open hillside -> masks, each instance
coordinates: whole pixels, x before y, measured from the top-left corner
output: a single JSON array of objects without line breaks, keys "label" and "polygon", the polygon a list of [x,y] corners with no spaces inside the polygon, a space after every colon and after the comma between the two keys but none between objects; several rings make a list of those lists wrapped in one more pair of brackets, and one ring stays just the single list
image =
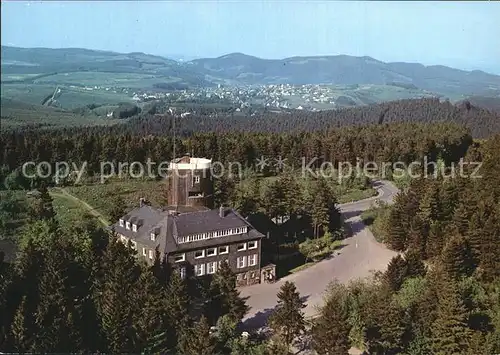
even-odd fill
[{"label": "open hillside", "polygon": [[175,83],[181,87],[205,87],[220,83],[236,85],[262,84],[331,84],[346,85],[355,84],[398,85],[413,89],[421,89],[444,95],[457,96],[479,95],[497,97],[500,93],[500,76],[490,74],[480,71],[464,71],[440,65],[430,66],[414,63],[387,63],[368,57],[358,57],[345,55],[296,57],[281,59],[263,59],[239,53],[228,54],[217,58],[209,58],[197,59],[189,62],[177,61],[159,56],[141,53],[119,53],[75,48],[59,49],[37,48],[22,48],[1,46],[2,83],[61,84],[80,86],[101,86],[105,85],[132,88],[152,88],[161,89]]}]

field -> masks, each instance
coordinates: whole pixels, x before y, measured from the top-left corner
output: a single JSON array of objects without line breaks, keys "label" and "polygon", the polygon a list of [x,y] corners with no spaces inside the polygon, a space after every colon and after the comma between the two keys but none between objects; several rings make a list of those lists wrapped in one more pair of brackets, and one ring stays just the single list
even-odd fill
[{"label": "field", "polygon": [[[36,85],[30,84],[16,83],[14,84],[1,84],[1,95],[2,101],[5,99],[9,99],[23,102],[36,105],[41,105],[44,100],[55,91],[55,85]],[[2,109],[3,111],[3,104]]]},{"label": "field", "polygon": [[56,108],[44,106],[37,104],[27,104],[23,102],[16,101],[2,98],[1,103],[1,111],[2,129],[32,125],[36,125],[40,127],[65,127],[78,126],[101,125],[112,125],[120,122],[124,122],[124,120],[106,118],[102,116],[90,115],[84,116],[76,114],[72,112]]},{"label": "field", "polygon": [[123,199],[128,210],[138,206],[140,198],[144,198],[150,202],[153,206],[158,207],[164,205],[166,200],[166,188],[165,181],[147,180],[148,181],[134,180],[128,181],[118,181],[102,184],[75,186],[64,188],[68,193],[86,202],[94,208],[106,218],[109,219],[109,214],[111,210],[113,200],[119,197]]},{"label": "field", "polygon": [[33,82],[36,84],[48,84],[69,86],[72,85],[93,87],[124,88],[138,89],[151,88],[155,83],[170,82],[181,80],[166,76],[160,76],[151,74],[129,73],[90,72],[71,72],[67,73],[60,73],[37,79]]},{"label": "field", "polygon": [[[412,89],[389,85],[326,85],[322,90],[329,99],[328,102],[315,102],[311,99],[309,102],[305,102],[304,98],[300,95],[291,96],[287,101],[294,108],[300,105],[323,110],[332,109],[338,107],[348,107],[366,105],[388,101],[404,99],[427,97],[435,97],[436,94],[423,90],[417,89]],[[334,103],[329,103],[331,100]]]},{"label": "field", "polygon": [[131,96],[121,92],[113,92],[102,90],[86,90],[82,88],[74,88],[60,87],[61,92],[57,95],[57,102],[62,108],[71,110],[73,109],[91,104],[101,105],[108,104],[117,104],[123,102],[132,102]]},{"label": "field", "polygon": [[56,213],[58,221],[63,228],[67,228],[73,226],[84,219],[89,219],[94,220],[97,222],[95,217],[88,212],[82,205],[68,197],[62,194],[55,192],[51,192],[51,196],[53,199],[53,208]]},{"label": "field", "polygon": [[1,76],[1,81],[19,81],[24,80],[38,76],[40,74],[6,74],[2,73]]}]

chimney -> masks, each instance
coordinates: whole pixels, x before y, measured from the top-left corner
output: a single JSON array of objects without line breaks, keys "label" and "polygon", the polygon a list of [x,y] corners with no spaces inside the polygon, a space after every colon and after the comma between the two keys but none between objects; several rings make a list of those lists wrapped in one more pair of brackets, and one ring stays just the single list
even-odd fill
[{"label": "chimney", "polygon": [[140,198],[139,202],[139,206],[142,207],[145,205],[145,198]]},{"label": "chimney", "polygon": [[219,215],[222,219],[224,216],[224,207],[221,205],[219,209]]}]

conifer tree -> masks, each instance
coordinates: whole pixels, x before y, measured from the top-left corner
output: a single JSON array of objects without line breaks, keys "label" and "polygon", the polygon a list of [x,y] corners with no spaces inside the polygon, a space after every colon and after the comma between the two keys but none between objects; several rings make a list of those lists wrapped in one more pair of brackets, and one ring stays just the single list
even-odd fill
[{"label": "conifer tree", "polygon": [[404,346],[403,337],[406,331],[406,324],[404,316],[404,312],[394,301],[390,301],[391,295],[389,290],[382,288],[376,293],[363,311],[365,321],[364,338],[366,349],[369,354],[399,354]]},{"label": "conifer tree", "polygon": [[475,266],[479,265],[481,255],[483,240],[484,230],[483,232],[486,217],[483,210],[479,209],[472,214],[467,235],[467,236]]},{"label": "conifer tree", "polygon": [[212,321],[216,322],[218,318],[224,315],[228,315],[233,322],[240,322],[248,310],[244,300],[240,297],[239,292],[236,288],[236,277],[230,268],[227,262],[222,262],[219,268],[215,274],[210,285],[210,293],[211,297],[210,306],[210,313],[214,316]]},{"label": "conifer tree", "polygon": [[426,250],[426,254],[428,258],[432,258],[440,256],[443,248],[444,242],[444,235],[443,226],[441,222],[437,221],[430,223],[429,234],[427,241]]},{"label": "conifer tree", "polygon": [[3,314],[4,316],[0,318],[0,344],[4,343],[7,333],[7,327],[9,323],[7,314],[10,313],[7,304],[9,291],[10,291],[12,287],[12,283],[13,271],[11,265],[8,263],[4,262],[4,252],[0,251],[0,314]]},{"label": "conifer tree", "polygon": [[111,223],[115,223],[125,214],[126,210],[126,204],[124,200],[121,196],[116,197],[110,201],[110,209],[109,216],[111,220]]},{"label": "conifer tree", "polygon": [[400,255],[396,255],[398,256],[393,257],[390,262],[384,275],[384,279],[388,287],[393,291],[398,291],[403,283],[406,276],[408,272],[408,268],[407,261]]},{"label": "conifer tree", "polygon": [[55,218],[55,213],[53,207],[53,202],[52,198],[49,193],[45,184],[43,184],[38,190],[39,195],[33,200],[31,207],[31,216],[33,220],[50,220]]},{"label": "conifer tree", "polygon": [[150,268],[144,267],[136,285],[135,296],[134,294],[135,301],[138,306],[138,310],[134,313],[134,317],[133,321],[135,330],[138,338],[138,348],[143,349],[153,342],[155,336],[166,330],[168,323],[166,301],[164,290],[160,285]]},{"label": "conifer tree", "polygon": [[465,354],[470,340],[471,332],[467,324],[467,313],[456,284],[452,281],[446,283],[446,286],[441,289],[439,296],[436,321],[435,319],[431,329],[432,335],[432,352],[436,355]]},{"label": "conifer tree", "polygon": [[479,256],[479,264],[481,271],[481,278],[487,281],[491,281],[500,276],[500,219],[496,214],[492,214],[487,220],[484,227],[481,244],[481,252]]},{"label": "conifer tree", "polygon": [[421,254],[411,249],[405,253],[404,258],[406,262],[407,268],[407,277],[412,277],[425,276],[426,272],[426,268],[424,263],[423,263],[421,258]]},{"label": "conifer tree", "polygon": [[166,303],[169,326],[166,330],[166,337],[163,346],[173,350],[178,344],[184,332],[188,327],[189,323],[189,311],[191,303],[186,283],[177,272],[172,272],[169,281],[166,292]]},{"label": "conifer tree", "polygon": [[347,291],[342,285],[334,285],[329,291],[325,304],[321,309],[319,317],[314,323],[312,330],[312,348],[320,355],[335,355],[348,354],[350,346],[349,339],[349,334],[351,327],[349,321],[349,304]]},{"label": "conifer tree", "polygon": [[301,299],[294,283],[287,281],[281,287],[277,295],[278,303],[274,311],[269,318],[269,327],[274,330],[285,346],[290,346],[295,338],[299,337],[305,331],[304,314],[302,310],[305,306],[305,305]]},{"label": "conifer tree", "polygon": [[442,252],[441,261],[445,270],[451,277],[458,278],[462,276],[468,276],[473,270],[473,262],[469,245],[466,239],[461,236],[453,236],[446,244]]},{"label": "conifer tree", "polygon": [[460,235],[465,236],[466,236],[469,228],[469,222],[471,217],[469,208],[463,204],[459,204],[457,208],[454,210],[453,217],[453,224],[456,229]]},{"label": "conifer tree", "polygon": [[390,247],[394,250],[398,251],[402,251],[406,249],[407,245],[407,235],[408,231],[403,227],[402,215],[396,205],[390,210],[387,221],[389,230],[387,234],[388,238],[388,243]]},{"label": "conifer tree", "polygon": [[[70,316],[69,311],[73,306],[74,300],[67,300],[68,292],[67,288],[68,284],[68,266],[71,261],[64,248],[68,247],[62,243],[56,242],[50,246],[42,272],[39,289],[39,302],[34,316],[36,329],[36,335],[32,351],[45,353],[50,352],[70,352],[73,346],[78,347],[79,344],[75,344],[75,340],[72,336],[74,331],[74,324]],[[72,322],[70,325],[68,321]]]},{"label": "conifer tree", "polygon": [[302,192],[299,185],[296,180],[294,176],[289,173],[285,173],[279,180],[283,187],[285,200],[285,210],[288,217],[292,219],[297,215],[302,207]]},{"label": "conifer tree", "polygon": [[215,338],[210,334],[210,327],[206,317],[202,316],[200,320],[194,324],[192,328],[188,329],[183,336],[181,340],[180,351],[182,355],[213,355],[215,350],[216,342]]},{"label": "conifer tree", "polygon": [[21,301],[17,309],[13,320],[11,325],[10,332],[10,336],[12,340],[13,347],[17,352],[22,353],[29,352],[32,345],[33,333],[29,333],[32,328],[27,326],[26,317],[29,317],[30,315],[26,313],[26,297],[24,296]]},{"label": "conifer tree", "polygon": [[99,313],[103,330],[105,335],[109,352],[115,353],[128,352],[137,352],[135,333],[131,325],[135,308],[138,305],[133,304],[134,294],[136,289],[135,285],[139,275],[139,269],[132,251],[122,243],[113,238],[110,241],[107,248],[103,267],[106,271],[99,287]]},{"label": "conifer tree", "polygon": [[[37,249],[32,241],[28,241],[27,245],[22,251],[15,264],[14,285],[23,291],[21,301],[17,307],[15,325],[16,323],[16,334],[14,334],[14,343],[15,347],[18,345],[26,351],[32,351],[33,341],[33,334],[37,334],[37,329],[35,325],[35,321],[33,315],[36,313],[40,299],[39,288],[40,281],[42,277],[42,270],[45,263],[45,259],[41,251]],[[21,342],[16,345],[17,340]]]},{"label": "conifer tree", "polygon": [[440,203],[439,190],[438,186],[436,182],[432,182],[427,189],[420,202],[419,209],[419,217],[424,221],[434,221],[441,220],[440,218],[442,213]]},{"label": "conifer tree", "polygon": [[426,247],[428,236],[428,225],[420,219],[419,215],[415,215],[411,223],[409,235],[408,245],[408,249],[411,250],[419,256],[421,260],[425,260],[427,256],[426,253]]}]

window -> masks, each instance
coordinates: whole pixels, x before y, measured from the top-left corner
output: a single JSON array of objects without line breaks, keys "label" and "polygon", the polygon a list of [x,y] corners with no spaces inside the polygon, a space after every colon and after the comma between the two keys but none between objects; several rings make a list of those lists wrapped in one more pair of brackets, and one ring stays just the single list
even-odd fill
[{"label": "window", "polygon": [[133,232],[137,232],[137,224],[133,224],[132,227]]},{"label": "window", "polygon": [[195,251],[195,259],[203,258],[205,255],[205,251],[203,250],[198,250],[200,251]]},{"label": "window", "polygon": [[155,241],[156,236],[154,232],[153,231],[150,235],[151,240],[154,241]]},{"label": "window", "polygon": [[193,183],[196,184],[200,183],[200,176],[194,176],[193,179]]},{"label": "window", "polygon": [[254,255],[249,255],[248,258],[248,266],[255,266],[257,263],[257,254],[252,254]]},{"label": "window", "polygon": [[240,243],[242,244],[238,244],[237,249],[239,251],[245,251],[246,249],[246,243]]},{"label": "window", "polygon": [[199,265],[195,265],[195,275],[198,276],[203,276],[204,274],[204,266],[206,265],[202,264],[197,264]]},{"label": "window", "polygon": [[130,229],[130,222],[127,221],[126,224],[126,229]]},{"label": "window", "polygon": [[257,241],[250,241],[252,242],[248,242],[248,249],[256,249],[257,247]]},{"label": "window", "polygon": [[217,251],[216,248],[209,248],[211,249],[207,249],[207,257],[209,256],[213,256],[217,255]]},{"label": "window", "polygon": [[119,222],[120,227],[123,227],[124,225],[124,220],[122,219],[120,219]]},{"label": "window", "polygon": [[237,258],[237,268],[242,268],[246,267],[246,256],[242,256]]},{"label": "window", "polygon": [[229,247],[227,246],[221,246],[223,247],[219,247],[219,254],[228,254],[229,250]]},{"label": "window", "polygon": [[144,248],[142,249],[143,253],[142,252],[143,256],[146,256],[147,255],[146,250],[146,248]]},{"label": "window", "polygon": [[182,254],[175,255],[174,259],[176,263],[185,261],[185,255],[184,253]]},{"label": "window", "polygon": [[218,268],[222,267],[221,266],[224,262],[227,263],[228,263],[228,260],[226,259],[221,259],[223,260],[219,260],[218,263]]},{"label": "window", "polygon": [[149,250],[149,259],[153,259],[153,250]]},{"label": "window", "polygon": [[214,274],[216,272],[217,268],[217,262],[210,262],[206,264],[207,268],[207,274]]},{"label": "window", "polygon": [[131,242],[131,246],[133,249],[137,249],[137,243],[136,242],[132,240]]},{"label": "window", "polygon": [[179,272],[181,279],[185,279],[186,275],[186,267],[181,267],[179,270]]}]

